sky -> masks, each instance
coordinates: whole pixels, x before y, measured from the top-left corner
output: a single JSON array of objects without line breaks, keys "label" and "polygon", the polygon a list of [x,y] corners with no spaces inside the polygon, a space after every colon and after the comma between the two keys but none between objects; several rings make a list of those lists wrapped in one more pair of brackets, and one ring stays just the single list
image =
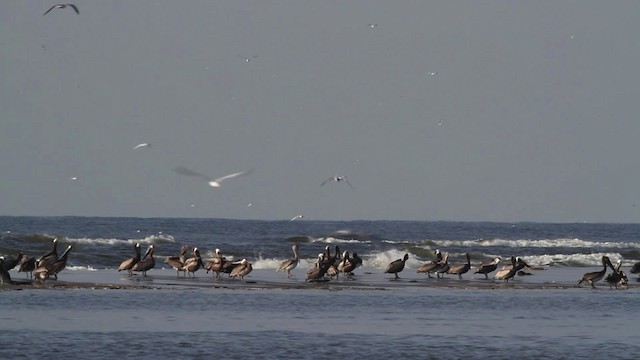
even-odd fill
[{"label": "sky", "polygon": [[[640,1],[343,1],[284,0],[182,1],[75,1],[80,14],[67,7],[41,15],[56,2],[15,0],[3,2],[0,24],[0,216],[69,216],[180,217],[287,220],[301,213],[305,220],[394,220],[534,222],[638,222],[640,218],[639,118]],[[217,189],[209,186],[206,179],[174,172],[179,166],[213,179],[252,169],[247,175],[224,180]],[[331,181],[321,184],[334,176],[345,176],[349,183]],[[139,143],[149,143],[152,147],[133,149]]]}]

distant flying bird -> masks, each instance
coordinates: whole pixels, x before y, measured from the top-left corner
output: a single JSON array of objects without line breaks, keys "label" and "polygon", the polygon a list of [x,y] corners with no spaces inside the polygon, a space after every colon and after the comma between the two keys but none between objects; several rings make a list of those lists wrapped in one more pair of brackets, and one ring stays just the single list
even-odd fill
[{"label": "distant flying bird", "polygon": [[366,25],[369,26],[367,27],[374,28],[378,26],[378,24],[372,23],[371,23]]},{"label": "distant flying bird", "polygon": [[79,14],[79,11],[76,5],[72,4],[56,4],[47,10],[43,15],[43,16],[45,15],[54,9],[62,9],[67,7],[68,6],[74,9],[77,14]]},{"label": "distant flying bird", "polygon": [[202,178],[206,180],[211,187],[220,187],[222,181],[232,178],[240,176],[248,175],[252,173],[254,169],[244,171],[231,174],[215,179],[211,179],[210,177],[200,173],[193,171],[181,166],[172,169],[177,173],[182,175]]},{"label": "distant flying bird", "polygon": [[151,144],[147,143],[141,143],[137,145],[133,148],[134,150],[142,148],[150,148],[151,146]]},{"label": "distant flying bird", "polygon": [[76,180],[80,179],[76,176],[72,176],[74,177],[70,177],[70,180]]},{"label": "distant flying bird", "polygon": [[295,220],[304,218],[305,217],[301,214],[295,216],[289,221],[293,221]]},{"label": "distant flying bird", "polygon": [[324,180],[321,184],[321,186],[325,185],[327,182],[332,181],[339,182],[343,182],[343,181],[347,184],[353,189],[355,189],[354,188],[346,178],[346,176],[335,176]]},{"label": "distant flying bird", "polygon": [[247,57],[240,55],[237,56],[243,59],[247,62],[251,61],[250,60],[258,57],[258,55],[253,56],[251,57]]}]

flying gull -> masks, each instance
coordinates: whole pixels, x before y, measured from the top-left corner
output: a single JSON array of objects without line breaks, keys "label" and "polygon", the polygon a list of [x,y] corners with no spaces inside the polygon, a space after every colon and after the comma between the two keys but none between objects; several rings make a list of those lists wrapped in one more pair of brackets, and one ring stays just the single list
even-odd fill
[{"label": "flying gull", "polygon": [[208,182],[209,186],[214,187],[220,187],[222,181],[239,176],[248,175],[252,173],[254,169],[244,171],[231,174],[215,179],[213,179],[208,176],[191,170],[181,166],[173,168],[176,173],[187,176],[203,178]]},{"label": "flying gull", "polygon": [[305,217],[301,214],[295,216],[289,221],[293,221],[295,220],[304,218]]},{"label": "flying gull", "polygon": [[56,4],[47,10],[43,15],[43,16],[45,15],[54,9],[62,9],[68,7],[66,6],[73,8],[74,11],[78,14],[79,14],[79,11],[76,5],[72,4]]},{"label": "flying gull", "polygon": [[346,178],[346,176],[335,176],[324,180],[321,184],[321,186],[325,185],[327,182],[331,181],[340,182],[345,181],[343,182],[347,183],[353,190],[354,188],[349,182]]},{"label": "flying gull", "polygon": [[147,143],[141,143],[137,145],[133,148],[134,150],[142,148],[150,148],[151,146],[151,144]]},{"label": "flying gull", "polygon": [[258,55],[253,56],[251,57],[247,57],[240,55],[237,56],[243,59],[247,62],[251,61],[250,60],[258,57]]}]

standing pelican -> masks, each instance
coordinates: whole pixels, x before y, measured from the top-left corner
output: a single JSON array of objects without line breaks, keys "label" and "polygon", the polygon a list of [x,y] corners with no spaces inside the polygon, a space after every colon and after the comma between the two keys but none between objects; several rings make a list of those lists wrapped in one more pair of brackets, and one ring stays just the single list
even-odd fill
[{"label": "standing pelican", "polygon": [[293,246],[292,244],[292,250],[294,255],[293,259],[286,260],[282,262],[276,271],[286,271],[287,273],[287,277],[291,277],[291,275],[290,271],[296,268],[299,262],[299,253],[298,255],[299,246],[298,244],[294,244]]},{"label": "standing pelican", "polygon": [[164,263],[170,265],[173,269],[177,271],[177,276],[179,276],[179,272],[182,271],[184,276],[185,274],[184,270],[182,270],[184,266],[186,261],[186,257],[185,255],[188,249],[188,245],[184,244],[181,248],[178,256],[169,256],[165,258]]},{"label": "standing pelican", "polygon": [[207,274],[210,270],[211,271],[215,273],[215,278],[219,278],[219,273],[222,272],[224,267],[227,262],[225,257],[221,256],[221,250],[217,248],[215,250],[215,254],[214,258],[210,260],[205,264],[205,268],[207,269]]},{"label": "standing pelican", "polygon": [[154,252],[154,246],[152,243],[148,248],[142,260],[141,260],[132,267],[131,271],[138,272],[142,272],[145,277],[147,276],[146,272],[151,269],[155,267],[155,260],[153,256]]},{"label": "standing pelican", "polygon": [[203,267],[204,265],[202,261],[200,253],[197,247],[194,247],[193,251],[194,257],[190,258],[185,261],[185,265],[183,266],[181,270],[186,273],[192,275],[195,279],[195,272],[201,268],[199,267]]},{"label": "standing pelican", "polygon": [[23,272],[27,273],[27,277],[33,277],[33,271],[35,270],[36,266],[36,260],[34,257],[30,257],[26,255],[23,255],[21,263],[18,272]]},{"label": "standing pelican", "polygon": [[614,272],[606,276],[605,280],[609,285],[611,290],[614,286],[617,290],[621,286],[628,286],[628,278],[625,273],[621,270],[622,262],[618,260],[615,266],[611,266],[611,263],[608,264]]},{"label": "standing pelican", "polygon": [[633,274],[635,274],[640,273],[640,262],[636,262],[632,267],[629,272]]},{"label": "standing pelican", "polygon": [[43,281],[53,275],[57,281],[57,274],[66,268],[67,261],[68,255],[72,248],[72,245],[69,245],[65,251],[59,259],[53,263],[44,267],[40,267],[36,268],[34,272],[34,276],[39,280]]},{"label": "standing pelican", "polygon": [[118,269],[118,272],[125,270],[127,270],[129,274],[129,275],[133,275],[131,269],[135,264],[139,262],[141,258],[141,254],[140,245],[139,243],[136,243],[134,247],[135,252],[135,256],[125,260],[121,263]]},{"label": "standing pelican", "polygon": [[513,278],[520,270],[526,266],[526,263],[522,259],[511,256],[511,266],[506,266],[496,273],[495,279],[500,280],[505,280],[506,283],[508,283],[509,279]]},{"label": "standing pelican", "polygon": [[481,263],[476,269],[474,273],[478,274],[476,273],[484,274],[486,279],[488,279],[488,273],[495,271],[501,259],[497,257],[490,261]]},{"label": "standing pelican", "polygon": [[613,270],[613,266],[610,262],[609,258],[606,256],[602,256],[603,269],[600,271],[585,273],[582,277],[578,283],[579,285],[585,282],[589,282],[592,288],[595,288],[594,283],[602,279],[606,272],[608,266],[610,266]]},{"label": "standing pelican", "polygon": [[327,270],[328,264],[327,266],[324,258],[326,254],[320,253],[314,267],[308,270],[307,275],[306,273],[305,281],[317,281],[322,280]]},{"label": "standing pelican", "polygon": [[390,263],[387,267],[384,273],[392,273],[395,275],[395,279],[399,279],[398,273],[402,271],[404,269],[406,261],[407,261],[409,257],[408,253],[407,255],[406,253],[402,259],[398,259]]},{"label": "standing pelican", "polygon": [[2,265],[5,270],[9,271],[16,267],[20,262],[21,261],[24,254],[21,252],[12,260],[6,260],[6,258],[3,265]]},{"label": "standing pelican", "polygon": [[5,282],[11,284],[12,282],[9,272],[6,270],[4,265],[5,261],[4,257],[0,257],[0,286],[3,286]]},{"label": "standing pelican", "polygon": [[450,266],[448,262],[449,254],[450,253],[446,252],[443,258],[439,263],[438,261],[437,267],[433,270],[436,274],[437,278],[440,278],[441,273],[442,274],[442,278],[444,278],[444,276],[450,268]]},{"label": "standing pelican", "polygon": [[466,253],[466,256],[467,262],[463,264],[458,264],[451,266],[447,272],[447,273],[451,274],[455,274],[459,276],[459,279],[462,279],[462,275],[468,272],[471,266],[470,263],[470,257],[469,253]]},{"label": "standing pelican", "polygon": [[416,271],[418,273],[426,273],[430,279],[432,277],[431,274],[438,266],[438,265],[442,260],[442,255],[439,249],[436,249],[434,253],[435,257],[437,257],[433,261],[426,263],[419,267]]},{"label": "standing pelican", "polygon": [[49,265],[58,260],[57,245],[58,240],[53,238],[52,243],[52,250],[45,254],[40,257],[36,262],[36,268],[43,267],[45,267]]},{"label": "standing pelican", "polygon": [[244,277],[249,274],[252,270],[252,264],[245,259],[243,259],[238,266],[235,267],[231,272],[229,276],[233,278],[238,277],[242,278],[241,279],[243,283],[244,281]]}]

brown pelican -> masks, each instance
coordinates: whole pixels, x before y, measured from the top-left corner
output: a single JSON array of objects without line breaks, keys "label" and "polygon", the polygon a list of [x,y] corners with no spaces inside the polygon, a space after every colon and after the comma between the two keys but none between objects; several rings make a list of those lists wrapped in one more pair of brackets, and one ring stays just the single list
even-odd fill
[{"label": "brown pelican", "polygon": [[488,273],[495,271],[501,259],[497,257],[492,260],[487,262],[485,262],[481,263],[476,269],[474,273],[478,274],[476,273],[484,274],[486,279],[488,279]]},{"label": "brown pelican", "polygon": [[49,265],[58,260],[57,245],[58,240],[53,238],[52,243],[52,250],[49,252],[41,256],[36,262],[36,268],[43,267],[45,267]]},{"label": "brown pelican", "polygon": [[238,277],[242,278],[241,279],[243,283],[244,281],[244,277],[249,274],[252,270],[252,264],[245,259],[242,259],[242,260],[239,265],[234,268],[231,272],[229,276],[233,278]]},{"label": "brown pelican", "polygon": [[356,263],[350,258],[349,253],[348,251],[344,251],[342,255],[342,259],[339,264],[337,270],[340,272],[342,272],[347,275],[353,275],[352,271],[356,268]]},{"label": "brown pelican", "polygon": [[611,263],[608,264],[614,272],[606,276],[605,280],[609,285],[611,290],[614,286],[617,290],[621,286],[628,286],[628,279],[625,273],[621,269],[622,261],[618,260],[615,266],[611,266]]},{"label": "brown pelican", "polygon": [[62,271],[66,267],[68,255],[72,248],[70,244],[62,255],[58,260],[51,264],[44,267],[40,267],[36,268],[34,272],[34,276],[39,280],[43,281],[53,275],[57,281],[57,274]]},{"label": "brown pelican", "polygon": [[395,279],[399,279],[398,273],[402,271],[404,269],[406,261],[407,261],[409,257],[408,253],[407,255],[406,253],[402,259],[398,259],[390,263],[387,267],[384,273],[392,273],[395,275]]},{"label": "brown pelican", "polygon": [[506,283],[508,283],[509,279],[513,278],[520,270],[526,266],[524,261],[520,258],[516,259],[513,255],[511,258],[511,266],[506,266],[497,272],[494,279],[501,280],[505,280]]},{"label": "brown pelican", "polygon": [[214,272],[216,278],[219,278],[219,273],[222,272],[224,267],[227,262],[226,258],[222,257],[220,249],[216,248],[215,250],[215,254],[214,258],[210,260],[205,264],[205,268],[207,269],[207,273],[210,271]]},{"label": "brown pelican", "polygon": [[16,267],[20,262],[21,261],[24,254],[21,252],[12,260],[5,260],[2,266],[5,270],[9,271]]},{"label": "brown pelican", "polygon": [[449,270],[450,266],[448,262],[449,254],[450,253],[446,252],[443,258],[439,263],[438,261],[437,267],[433,270],[436,274],[437,278],[440,278],[441,273],[442,274],[442,278],[444,278],[444,274]]},{"label": "brown pelican", "polygon": [[131,271],[138,272],[142,272],[145,277],[147,276],[146,272],[151,269],[155,267],[155,260],[153,256],[154,252],[154,244],[150,244],[143,258],[137,263],[132,267]]},{"label": "brown pelican", "polygon": [[362,258],[359,257],[357,253],[354,252],[351,258],[351,261],[354,265],[354,269],[358,267],[359,266],[361,266],[363,262]]},{"label": "brown pelican", "polygon": [[27,273],[27,277],[33,277],[33,271],[35,270],[36,266],[36,260],[34,257],[30,257],[26,255],[23,255],[21,263],[18,272],[23,272]]},{"label": "brown pelican", "polygon": [[630,273],[635,274],[640,273],[640,262],[638,262],[634,264],[630,270]]},{"label": "brown pelican", "polygon": [[121,263],[118,269],[118,272],[125,270],[127,270],[130,276],[133,274],[131,270],[131,269],[135,264],[139,262],[141,258],[141,254],[140,245],[139,243],[136,243],[134,247],[135,252],[136,254],[135,256],[125,260]]},{"label": "brown pelican", "polygon": [[182,271],[192,275],[195,279],[195,272],[200,269],[201,265],[203,267],[204,265],[202,261],[200,253],[197,247],[194,247],[193,251],[194,257],[190,258],[185,261],[185,265],[181,268]]},{"label": "brown pelican", "polygon": [[299,253],[298,255],[299,246],[298,244],[294,244],[293,246],[292,244],[292,250],[294,255],[293,259],[286,260],[282,262],[276,271],[286,271],[287,275],[287,277],[291,277],[291,275],[290,271],[296,268],[299,262]]},{"label": "brown pelican", "polygon": [[470,263],[470,257],[469,253],[466,253],[466,256],[467,262],[463,264],[458,264],[451,266],[447,272],[447,273],[451,274],[455,274],[459,276],[459,279],[462,279],[462,275],[468,272],[471,266]]},{"label": "brown pelican", "polygon": [[182,270],[184,266],[186,261],[186,257],[185,255],[188,249],[188,247],[185,243],[181,248],[180,252],[178,256],[169,256],[165,258],[164,263],[170,265],[173,269],[177,271],[177,276],[179,276],[179,271],[183,271],[183,275],[185,275],[185,272]]},{"label": "brown pelican", "polygon": [[318,255],[318,260],[316,261],[315,266],[308,270],[304,281],[318,281],[323,279],[328,267],[324,259],[325,255],[323,252]]},{"label": "brown pelican", "polygon": [[334,176],[332,177],[327,179],[322,182],[320,186],[322,186],[326,184],[326,183],[330,181],[334,181],[338,183],[341,182],[345,182],[350,188],[355,189],[347,179],[346,176]]},{"label": "brown pelican", "polygon": [[606,272],[608,266],[610,266],[613,270],[613,266],[610,262],[609,258],[606,256],[602,256],[603,269],[600,271],[585,273],[582,277],[578,283],[579,285],[585,282],[589,282],[592,288],[595,288],[594,283],[602,279]]},{"label": "brown pelican", "polygon": [[432,277],[431,274],[439,265],[438,265],[442,260],[442,255],[440,251],[441,250],[436,249],[434,253],[434,254],[436,258],[432,261],[424,264],[418,268],[416,272],[419,273],[426,273],[430,279]]},{"label": "brown pelican", "polygon": [[3,286],[5,282],[11,284],[12,282],[9,272],[5,269],[5,261],[4,257],[0,257],[0,286]]},{"label": "brown pelican", "polygon": [[79,13],[79,11],[76,5],[72,4],[58,4],[54,5],[46,11],[43,15],[43,16],[45,15],[54,9],[63,9],[67,7],[68,6],[72,8],[78,15]]}]

